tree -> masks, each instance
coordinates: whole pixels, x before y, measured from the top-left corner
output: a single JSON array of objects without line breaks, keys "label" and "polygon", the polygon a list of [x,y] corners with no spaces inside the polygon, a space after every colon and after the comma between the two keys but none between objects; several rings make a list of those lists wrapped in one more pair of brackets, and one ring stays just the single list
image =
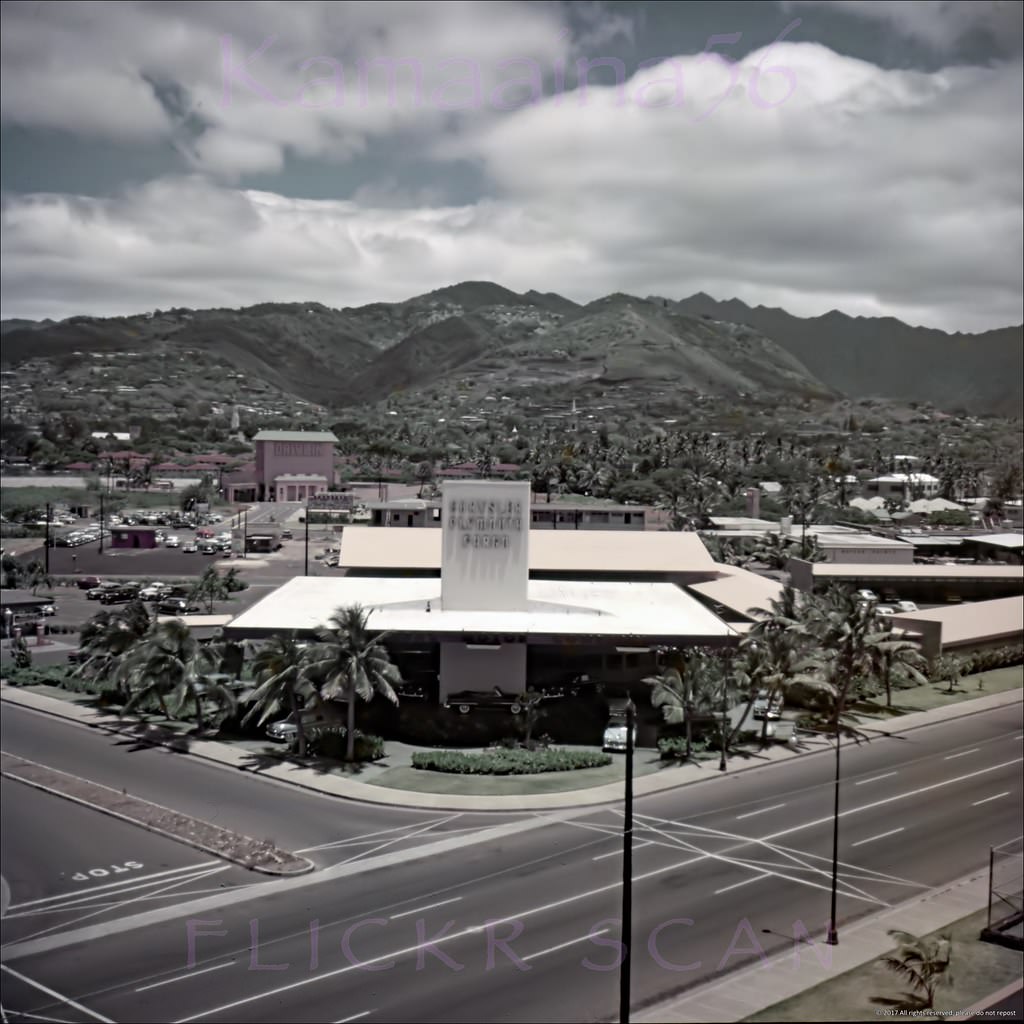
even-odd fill
[{"label": "tree", "polygon": [[190,596],[192,600],[205,601],[207,613],[212,614],[215,602],[228,599],[231,592],[228,581],[212,564],[202,574],[193,586]]},{"label": "tree", "polygon": [[434,468],[432,462],[424,461],[418,464],[416,468],[416,478],[419,484],[418,497],[422,499],[424,487],[433,479]]},{"label": "tree", "polygon": [[532,745],[532,734],[539,717],[539,710],[544,694],[529,688],[517,698],[523,712],[521,721],[524,732],[524,745],[529,749]]},{"label": "tree", "polygon": [[963,674],[964,664],[960,659],[952,655],[943,655],[935,660],[929,674],[932,680],[938,682],[948,682],[947,693],[952,693]]},{"label": "tree", "polygon": [[894,674],[905,676],[922,685],[928,681],[926,676],[927,662],[921,653],[919,644],[899,637],[893,631],[891,627],[883,626],[882,638],[877,639],[870,643],[868,650],[873,672],[882,682],[886,696],[886,706],[892,708],[892,682]]},{"label": "tree", "polygon": [[79,637],[79,648],[84,658],[72,674],[102,682],[105,689],[114,691],[125,701],[131,696],[126,689],[122,668],[127,657],[146,634],[150,625],[150,615],[143,602],[136,600],[116,611],[103,610],[96,614],[84,625]]},{"label": "tree", "polygon": [[44,586],[50,588],[54,587],[52,578],[46,571],[43,564],[37,560],[33,560],[26,568],[26,585],[30,587],[32,593],[36,594],[39,587]]},{"label": "tree", "polygon": [[4,554],[0,563],[0,568],[2,568],[3,584],[3,589],[18,589],[21,587],[25,577],[25,565],[10,555]]},{"label": "tree", "polygon": [[938,986],[952,984],[952,978],[949,973],[952,951],[952,941],[950,933],[941,934],[937,939],[917,936],[900,930],[890,929],[887,934],[898,940],[900,944],[895,954],[884,956],[879,962],[910,983],[914,991],[907,1000],[922,1009],[931,1009],[934,1005],[935,994]]},{"label": "tree", "polygon": [[684,724],[686,728],[686,759],[692,758],[692,693],[689,683],[685,682],[679,670],[671,666],[658,676],[644,678],[643,683],[652,687],[651,698],[652,706],[661,712],[663,720],[666,724],[675,725]]},{"label": "tree", "polygon": [[368,701],[377,693],[397,706],[398,700],[395,689],[401,682],[401,676],[382,642],[386,634],[370,635],[368,631],[368,612],[357,604],[337,609],[330,619],[328,627],[317,630],[318,643],[309,656],[309,674],[325,679],[320,693],[324,700],[340,697],[347,702],[346,760],[352,763],[355,755],[355,704],[357,698]]},{"label": "tree", "polygon": [[304,724],[300,710],[300,697],[304,708],[310,700],[320,699],[316,689],[304,672],[307,660],[307,648],[298,642],[295,632],[274,635],[257,651],[252,661],[252,668],[257,687],[250,697],[252,707],[243,720],[246,725],[258,715],[258,724],[262,725],[271,717],[286,707],[296,723],[297,755],[304,758],[306,752],[306,737]]},{"label": "tree", "polygon": [[24,637],[19,635],[12,642],[10,646],[10,651],[15,669],[26,669],[31,667],[32,663],[32,655]]},{"label": "tree", "polygon": [[213,704],[212,717],[221,720],[234,710],[235,700],[233,693],[213,676],[216,665],[216,652],[197,643],[187,626],[179,618],[155,623],[126,658],[124,675],[132,689],[132,696],[121,711],[123,715],[149,697],[155,697],[164,713],[180,714],[187,704],[192,703],[198,730],[205,727],[204,703]]}]

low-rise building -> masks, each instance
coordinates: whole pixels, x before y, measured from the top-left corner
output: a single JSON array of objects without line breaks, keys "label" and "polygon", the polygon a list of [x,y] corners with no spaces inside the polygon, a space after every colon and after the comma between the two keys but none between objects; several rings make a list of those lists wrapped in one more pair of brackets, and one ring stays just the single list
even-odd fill
[{"label": "low-rise building", "polygon": [[305,501],[328,490],[335,482],[334,447],[339,441],[332,432],[294,431],[261,431],[254,436],[255,461],[235,472],[224,474],[223,488],[228,501]]}]

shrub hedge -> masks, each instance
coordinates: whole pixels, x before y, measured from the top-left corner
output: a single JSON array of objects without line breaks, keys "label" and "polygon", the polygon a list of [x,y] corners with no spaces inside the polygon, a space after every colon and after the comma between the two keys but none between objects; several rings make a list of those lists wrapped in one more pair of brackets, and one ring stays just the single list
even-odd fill
[{"label": "shrub hedge", "polygon": [[440,751],[418,752],[413,755],[412,764],[414,768],[455,774],[504,775],[533,774],[560,771],[567,771],[609,765],[612,760],[610,755],[594,751],[580,750],[548,749],[536,750],[493,748],[481,753],[471,753],[456,751]]},{"label": "shrub hedge", "polygon": [[[308,753],[339,760],[344,760],[347,752],[347,732],[344,728],[322,732],[310,739],[308,745]],[[354,757],[357,762],[370,762],[382,759],[385,755],[384,741],[380,736],[363,733],[356,729],[354,752]]]},{"label": "shrub hedge", "polygon": [[1024,660],[1024,645],[1008,645],[986,650],[976,651],[960,657],[963,673],[969,674],[1021,664]]}]

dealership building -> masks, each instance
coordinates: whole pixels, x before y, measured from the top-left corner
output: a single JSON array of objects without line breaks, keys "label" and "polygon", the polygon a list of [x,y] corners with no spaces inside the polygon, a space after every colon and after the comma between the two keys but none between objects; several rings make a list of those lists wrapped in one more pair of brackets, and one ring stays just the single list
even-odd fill
[{"label": "dealership building", "polygon": [[370,629],[389,633],[388,645],[405,681],[436,686],[440,701],[459,691],[522,691],[527,686],[562,682],[583,674],[609,681],[635,679],[638,673],[655,668],[660,647],[734,646],[742,635],[683,586],[718,579],[722,573],[696,534],[583,530],[531,530],[530,482],[446,481],[440,529],[386,531],[371,527],[345,528],[340,564],[348,570],[345,577],[296,577],[227,624],[225,635],[253,640],[291,629],[310,636],[338,608],[358,603],[368,609]]},{"label": "dealership building", "polygon": [[286,431],[261,431],[254,436],[255,461],[237,471],[225,474],[223,481],[224,495],[229,502],[258,501],[306,501],[327,491],[335,483],[334,450],[338,440],[332,432]]}]

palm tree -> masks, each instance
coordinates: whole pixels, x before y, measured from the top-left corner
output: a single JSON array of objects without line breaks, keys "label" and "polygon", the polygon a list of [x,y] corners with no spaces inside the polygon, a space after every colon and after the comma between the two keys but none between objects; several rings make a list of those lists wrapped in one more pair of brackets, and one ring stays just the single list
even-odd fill
[{"label": "palm tree", "polygon": [[133,601],[121,610],[115,611],[103,610],[92,617],[84,626],[79,637],[79,647],[84,659],[72,674],[104,683],[104,689],[113,690],[126,700],[130,694],[125,693],[122,667],[126,659],[150,628],[149,612],[141,601]]},{"label": "palm tree", "polygon": [[869,646],[868,651],[873,671],[883,684],[886,696],[886,707],[892,708],[892,681],[894,673],[906,675],[919,684],[924,684],[928,681],[925,673],[927,666],[926,660],[921,653],[919,644],[899,637],[890,627],[883,626],[883,639],[874,640]]},{"label": "palm tree", "polygon": [[122,711],[123,715],[149,697],[155,697],[164,713],[169,715],[168,700],[173,714],[179,714],[188,702],[192,704],[198,730],[205,727],[203,703],[210,700],[215,706],[214,718],[222,719],[234,709],[235,699],[229,688],[212,677],[216,667],[216,652],[197,643],[187,626],[179,618],[155,623],[125,660],[123,674],[134,692]]},{"label": "palm tree", "polygon": [[[227,578],[219,573],[216,567],[211,565],[202,574],[193,587],[190,597],[194,600],[203,600],[206,604],[207,613],[212,614],[215,601],[226,600],[230,595],[230,591]],[[238,578],[237,570],[230,570],[235,573],[234,579]]]},{"label": "palm tree", "polygon": [[672,725],[686,724],[686,758],[690,759],[692,755],[692,692],[690,683],[684,681],[678,668],[670,667],[657,676],[643,678],[643,683],[652,687],[651,700],[652,706],[661,711],[663,722]]},{"label": "palm tree", "polygon": [[937,939],[916,936],[911,933],[891,929],[886,933],[899,941],[900,945],[895,954],[882,957],[880,962],[901,977],[909,981],[915,991],[912,999],[923,1009],[931,1009],[934,1005],[936,989],[941,985],[952,984],[952,979],[949,972],[952,950],[952,941],[950,933],[944,933]]},{"label": "palm tree", "polygon": [[382,642],[386,634],[370,635],[368,631],[368,612],[358,604],[337,609],[330,619],[328,627],[316,631],[319,643],[310,653],[308,672],[312,675],[321,675],[324,680],[320,695],[326,700],[341,696],[347,703],[347,742],[346,759],[351,763],[355,754],[355,703],[357,697],[368,702],[378,693],[397,706],[398,699],[394,688],[401,683],[401,676]]},{"label": "palm tree", "polygon": [[427,461],[421,461],[416,468],[416,478],[419,484],[418,497],[422,499],[424,487],[432,480],[434,471],[432,462]]},{"label": "palm tree", "polygon": [[306,751],[306,735],[299,704],[299,696],[304,698],[303,704],[318,697],[315,688],[304,673],[308,648],[297,641],[295,632],[285,634],[274,634],[257,652],[252,661],[252,668],[257,687],[250,697],[252,707],[243,720],[246,725],[258,715],[258,724],[262,724],[286,707],[296,723],[297,755],[304,758]]},{"label": "palm tree", "polygon": [[43,564],[37,560],[34,560],[28,564],[26,571],[26,583],[30,588],[32,593],[35,594],[40,586],[53,587],[53,579],[45,569]]}]

